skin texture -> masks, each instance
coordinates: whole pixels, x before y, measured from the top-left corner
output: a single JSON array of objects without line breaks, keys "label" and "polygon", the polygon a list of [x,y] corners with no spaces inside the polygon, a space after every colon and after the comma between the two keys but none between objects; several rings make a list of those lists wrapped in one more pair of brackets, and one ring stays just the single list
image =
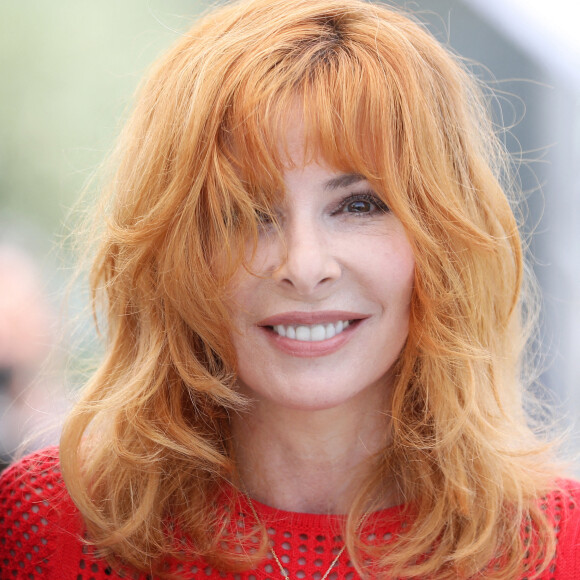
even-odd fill
[{"label": "skin texture", "polygon": [[[286,189],[284,201],[276,210],[282,236],[267,218],[264,222],[250,272],[241,269],[236,278],[231,302],[235,327],[234,344],[238,359],[239,388],[255,402],[250,413],[232,421],[240,468],[250,492],[257,498],[277,507],[302,511],[340,511],[341,490],[345,492],[361,461],[381,445],[379,438],[385,431],[385,403],[391,383],[390,370],[407,338],[414,269],[413,253],[400,220],[382,203],[362,176],[340,172],[316,161],[303,166],[299,161],[304,158],[299,131],[288,143],[293,165],[284,174]],[[271,327],[331,323],[345,319],[352,321],[346,330],[322,341],[307,342],[279,336]]]}]

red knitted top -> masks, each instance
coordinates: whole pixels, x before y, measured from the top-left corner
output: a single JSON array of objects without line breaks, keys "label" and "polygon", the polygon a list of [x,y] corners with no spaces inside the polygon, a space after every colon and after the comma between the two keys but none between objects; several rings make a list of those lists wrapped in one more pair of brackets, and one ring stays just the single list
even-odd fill
[{"label": "red knitted top", "polygon": [[[26,457],[4,472],[0,480],[0,579],[97,580],[128,578],[152,580],[152,576],[118,573],[111,569],[105,561],[99,559],[82,543],[83,527],[80,515],[66,491],[60,472],[57,449],[52,448]],[[291,578],[321,580],[342,547],[339,531],[342,518],[337,516],[283,512],[255,502],[258,516],[266,525],[276,553]],[[557,555],[546,572],[541,576],[541,580],[580,580],[580,483],[564,480],[561,491],[550,494],[542,503],[554,524],[558,539]],[[184,579],[223,578],[234,580],[282,580],[280,569],[270,554],[257,568],[249,572],[227,574],[218,572],[202,562],[171,563],[171,569],[179,573]],[[400,506],[382,511],[376,521],[371,521],[365,532],[370,542],[391,542],[405,523],[404,511]],[[343,552],[328,575],[328,580],[346,579],[355,580],[358,576],[347,554]]]}]

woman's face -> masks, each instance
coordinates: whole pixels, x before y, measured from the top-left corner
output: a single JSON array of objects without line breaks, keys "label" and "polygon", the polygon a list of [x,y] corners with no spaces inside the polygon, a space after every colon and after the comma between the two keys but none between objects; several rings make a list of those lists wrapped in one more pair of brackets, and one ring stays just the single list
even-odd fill
[{"label": "woman's face", "polygon": [[[295,409],[314,410],[329,408],[386,392],[392,382],[389,373],[407,338],[414,269],[413,253],[401,223],[378,198],[361,175],[337,172],[324,164],[312,163],[285,172],[286,196],[277,211],[282,236],[269,222],[263,224],[251,269],[255,276],[241,267],[234,281],[232,307],[235,331],[233,339],[238,361],[238,378],[240,389],[255,398]],[[302,159],[302,142],[298,137],[289,143],[292,159]]]}]

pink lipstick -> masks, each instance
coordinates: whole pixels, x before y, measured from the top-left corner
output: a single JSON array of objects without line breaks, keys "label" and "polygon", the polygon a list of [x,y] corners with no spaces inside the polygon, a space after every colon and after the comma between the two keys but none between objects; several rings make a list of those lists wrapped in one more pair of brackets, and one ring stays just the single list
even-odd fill
[{"label": "pink lipstick", "polygon": [[257,326],[265,331],[268,339],[275,347],[284,352],[293,356],[309,358],[328,355],[335,352],[348,342],[364,319],[368,318],[368,315],[349,311],[331,311],[299,312],[295,311],[278,314],[267,318],[259,322]]}]

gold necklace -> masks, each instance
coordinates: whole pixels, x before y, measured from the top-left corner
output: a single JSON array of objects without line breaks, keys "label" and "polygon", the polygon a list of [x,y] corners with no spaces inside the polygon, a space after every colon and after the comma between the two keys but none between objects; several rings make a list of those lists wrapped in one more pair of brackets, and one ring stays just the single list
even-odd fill
[{"label": "gold necklace", "polygon": [[[277,564],[279,568],[281,574],[285,580],[290,580],[289,576],[286,572],[274,549],[273,544],[271,544],[270,547],[273,557]],[[332,569],[335,565],[345,550],[346,546],[344,545],[333,560],[329,567],[321,578],[320,580],[326,580]],[[252,512],[257,522],[263,525],[255,509],[252,501],[249,495],[245,494]]]}]

